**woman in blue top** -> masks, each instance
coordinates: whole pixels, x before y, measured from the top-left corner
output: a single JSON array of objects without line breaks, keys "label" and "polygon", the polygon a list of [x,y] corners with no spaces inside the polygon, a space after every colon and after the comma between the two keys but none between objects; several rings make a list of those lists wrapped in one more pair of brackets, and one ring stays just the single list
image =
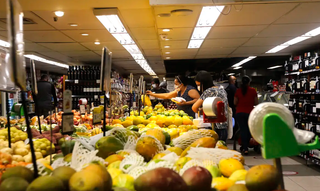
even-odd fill
[{"label": "woman in blue top", "polygon": [[181,97],[185,99],[186,101],[181,102],[177,104],[179,110],[182,110],[190,116],[195,118],[195,114],[192,110],[192,105],[198,100],[200,96],[198,92],[195,88],[195,87],[188,85],[188,78],[184,76],[180,75],[176,77],[174,81],[175,86],[175,90],[171,92],[167,93],[163,93],[159,94],[153,93],[151,91],[147,91],[147,94],[154,97],[164,99],[169,99],[177,97]]}]

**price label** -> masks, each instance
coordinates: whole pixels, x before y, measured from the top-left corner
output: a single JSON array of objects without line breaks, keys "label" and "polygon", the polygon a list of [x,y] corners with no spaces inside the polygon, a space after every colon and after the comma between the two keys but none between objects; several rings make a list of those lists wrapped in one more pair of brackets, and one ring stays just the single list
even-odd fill
[{"label": "price label", "polygon": [[74,123],[73,119],[74,115],[73,113],[63,113],[62,116],[62,134],[69,134],[73,133],[74,129]]},{"label": "price label", "polygon": [[99,84],[100,82],[100,80],[96,80],[96,83]]},{"label": "price label", "polygon": [[264,102],[266,100],[267,96],[267,94],[265,94],[264,97]]},{"label": "price label", "polygon": [[103,106],[101,106],[93,108],[93,124],[97,124],[101,123],[102,118],[101,113],[102,111],[103,113]]},{"label": "price label", "polygon": [[101,94],[100,99],[101,104],[104,104],[104,96],[102,95]]},{"label": "price label", "polygon": [[75,84],[78,84],[80,82],[77,80],[75,80]]},{"label": "price label", "polygon": [[80,105],[80,114],[83,115],[87,112],[86,111],[85,105]]},{"label": "price label", "polygon": [[98,99],[98,95],[94,95],[94,98],[95,100]]}]

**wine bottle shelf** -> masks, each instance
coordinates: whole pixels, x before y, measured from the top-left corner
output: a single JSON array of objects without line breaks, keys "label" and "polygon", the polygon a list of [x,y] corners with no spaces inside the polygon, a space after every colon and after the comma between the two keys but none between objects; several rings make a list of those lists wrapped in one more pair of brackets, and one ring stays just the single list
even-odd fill
[{"label": "wine bottle shelf", "polygon": [[307,112],[307,114],[303,112],[295,112],[291,111],[293,115],[294,114],[301,115],[312,117],[320,117],[320,114],[308,114]]},{"label": "wine bottle shelf", "polygon": [[311,69],[313,70],[309,70],[298,72],[293,72],[285,74],[286,76],[295,75],[306,74],[316,72],[320,72],[320,69]]},{"label": "wine bottle shelf", "polygon": [[65,82],[70,83],[95,83],[100,84],[100,80],[65,80]]},{"label": "wine bottle shelf", "polygon": [[297,93],[292,93],[292,95],[320,95],[320,91],[319,93],[315,92],[295,92]]},{"label": "wine bottle shelf", "polygon": [[94,97],[94,95],[72,95],[72,98],[89,98]]}]

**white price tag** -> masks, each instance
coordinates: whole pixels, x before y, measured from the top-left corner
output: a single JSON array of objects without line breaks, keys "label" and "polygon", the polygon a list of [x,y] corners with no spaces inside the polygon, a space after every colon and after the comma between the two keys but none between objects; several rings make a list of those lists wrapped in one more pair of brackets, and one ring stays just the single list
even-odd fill
[{"label": "white price tag", "polygon": [[98,95],[94,95],[94,99],[98,99]]},{"label": "white price tag", "polygon": [[74,128],[73,113],[64,113],[62,116],[62,134],[68,133],[72,133],[74,130]]},{"label": "white price tag", "polygon": [[75,84],[78,84],[80,82],[77,80],[75,80]]},{"label": "white price tag", "polygon": [[80,105],[80,113],[81,115],[86,113],[86,110],[85,105]]},{"label": "white price tag", "polygon": [[96,84],[97,82],[99,85],[100,81],[101,80],[96,80]]}]

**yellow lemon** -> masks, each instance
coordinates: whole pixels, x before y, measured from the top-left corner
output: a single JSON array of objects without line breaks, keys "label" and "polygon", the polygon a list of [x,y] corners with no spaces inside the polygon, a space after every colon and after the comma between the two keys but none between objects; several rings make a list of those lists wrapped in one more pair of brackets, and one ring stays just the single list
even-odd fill
[{"label": "yellow lemon", "polygon": [[242,163],[237,160],[233,158],[228,158],[230,159],[224,159],[220,160],[219,164],[219,168],[222,174],[226,177],[230,177],[232,174],[233,173],[238,170],[244,169],[244,167]]}]

